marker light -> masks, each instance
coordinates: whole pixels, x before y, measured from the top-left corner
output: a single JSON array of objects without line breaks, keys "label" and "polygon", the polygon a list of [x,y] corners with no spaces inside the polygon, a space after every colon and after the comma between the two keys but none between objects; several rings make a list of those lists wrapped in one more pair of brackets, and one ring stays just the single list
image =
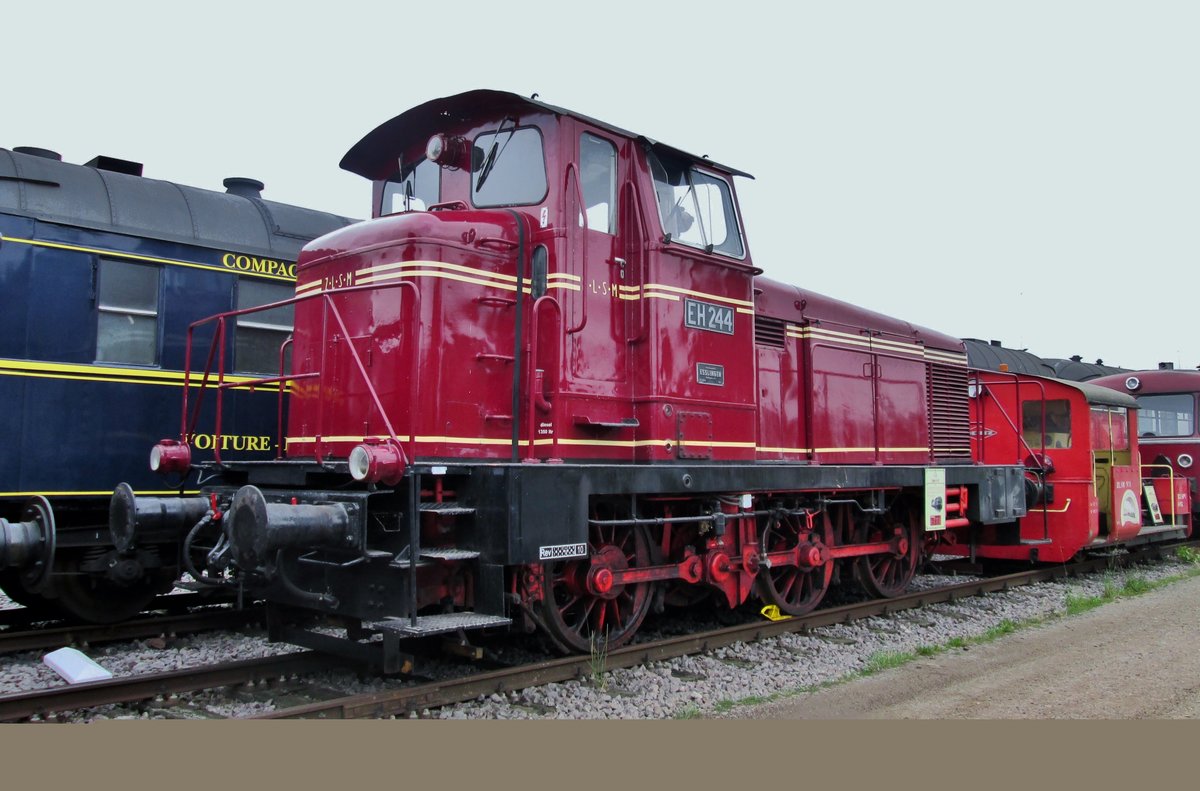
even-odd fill
[{"label": "marker light", "polygon": [[1191,467],[1194,462],[1193,458],[1190,454],[1182,453],[1177,458],[1177,462],[1180,467],[1186,469]]},{"label": "marker light", "polygon": [[1139,378],[1135,376],[1129,376],[1125,381],[1125,385],[1128,390],[1136,390],[1140,387],[1141,383]]},{"label": "marker light", "polygon": [[386,485],[394,485],[402,479],[406,465],[405,455],[399,446],[390,443],[375,445],[358,445],[352,451],[348,459],[351,476],[357,481],[371,483],[382,483]]},{"label": "marker light", "polygon": [[189,446],[170,439],[163,439],[151,449],[149,461],[151,471],[162,473],[185,472],[189,470],[191,465],[190,450]]}]

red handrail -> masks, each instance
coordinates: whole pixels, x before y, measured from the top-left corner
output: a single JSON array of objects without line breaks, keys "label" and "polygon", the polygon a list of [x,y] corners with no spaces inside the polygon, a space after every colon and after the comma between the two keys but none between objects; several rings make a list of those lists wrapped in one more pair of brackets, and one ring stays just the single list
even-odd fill
[{"label": "red handrail", "polygon": [[[349,333],[333,299],[335,295],[367,291],[378,291],[391,288],[406,288],[412,291],[413,332],[419,332],[419,309],[420,293],[415,284],[403,280],[400,282],[355,286],[328,291],[318,291],[259,306],[220,313],[189,324],[185,354],[184,380],[180,442],[186,443],[196,427],[204,397],[210,384],[213,358],[217,357],[216,410],[213,447],[215,463],[221,464],[220,445],[224,390],[243,386],[253,391],[254,387],[265,384],[278,384],[280,389],[278,402],[279,458],[284,450],[282,418],[283,392],[289,382],[315,377],[321,383],[325,369],[328,328],[328,317],[331,310],[343,335],[349,340]],[[294,342],[291,336],[280,346],[281,375],[230,382],[225,382],[225,344],[227,319],[295,304],[317,298],[322,298],[321,360],[317,372],[283,375],[282,370],[286,347]],[[188,417],[189,394],[192,381],[192,349],[196,329],[210,323],[216,325],[190,421]],[[358,354],[351,342],[350,353],[374,406],[379,412],[391,440],[400,446],[400,441]],[[322,454],[323,388],[318,387],[318,429],[314,454],[319,464]],[[419,338],[414,336],[412,348],[414,370],[418,367]],[[416,438],[410,436],[410,443]]]},{"label": "red handrail", "polygon": [[[536,442],[539,410],[551,412],[551,422],[553,422],[552,404],[544,397],[544,382],[538,374],[545,375],[545,368],[539,367],[540,347],[541,317],[544,308],[552,308],[556,314],[556,328],[562,321],[562,309],[557,300],[548,296],[541,296],[534,302],[531,312],[532,316],[530,336],[530,349],[528,415],[528,446],[526,459],[536,459]],[[552,434],[552,456],[556,455],[557,441],[557,434]],[[556,376],[558,370],[557,359],[551,370]],[[555,347],[556,358],[558,355],[557,341]],[[558,337],[557,331],[554,337]]]}]

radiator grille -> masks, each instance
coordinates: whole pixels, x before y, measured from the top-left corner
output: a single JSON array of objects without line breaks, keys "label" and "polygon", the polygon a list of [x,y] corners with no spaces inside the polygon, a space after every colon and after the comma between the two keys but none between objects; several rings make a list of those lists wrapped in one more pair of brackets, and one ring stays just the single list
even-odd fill
[{"label": "radiator grille", "polygon": [[780,348],[784,348],[786,344],[786,324],[783,320],[779,319],[755,315],[755,340],[756,344]]},{"label": "radiator grille", "polygon": [[933,459],[947,461],[969,459],[971,451],[969,421],[969,405],[967,391],[967,368],[930,363],[927,402],[930,425],[930,437]]}]

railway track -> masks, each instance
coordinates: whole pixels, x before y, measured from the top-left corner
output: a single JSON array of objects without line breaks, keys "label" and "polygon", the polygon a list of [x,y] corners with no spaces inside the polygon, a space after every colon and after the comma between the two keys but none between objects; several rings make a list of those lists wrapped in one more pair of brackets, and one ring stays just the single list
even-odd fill
[{"label": "railway track", "polygon": [[[762,640],[792,632],[798,632],[990,593],[1006,591],[1015,587],[1106,570],[1112,566],[1113,558],[1101,557],[1061,566],[1036,569],[917,592],[890,599],[876,600],[819,610],[805,616],[776,621],[762,621],[634,645],[610,651],[603,661],[603,671],[635,666],[709,651],[736,643]],[[415,711],[465,702],[486,695],[509,692],[543,684],[587,678],[597,670],[595,658],[580,655],[473,675],[465,678],[327,700],[256,715],[253,719],[355,719],[405,715]],[[1178,546],[1149,545],[1130,552],[1120,560],[1122,565],[1159,558],[1175,551]]]},{"label": "railway track", "polygon": [[[210,593],[177,593],[157,596],[144,612],[164,612],[173,613],[186,611],[201,606],[221,604],[233,601],[230,596],[217,596]],[[50,615],[19,606],[0,609],[0,630],[8,629],[27,628],[36,624],[65,623],[68,619],[55,615]]]},{"label": "railway track", "polygon": [[219,665],[135,676],[0,696],[0,722],[22,721],[35,717],[47,717],[53,713],[116,704],[128,704],[168,696],[297,675],[309,674],[344,665],[345,660],[314,652],[300,652],[272,657],[223,663]]},{"label": "railway track", "polygon": [[0,655],[24,651],[51,650],[65,646],[94,644],[200,632],[222,629],[236,629],[264,621],[265,615],[261,607],[238,610],[228,607],[222,607],[183,613],[141,617],[113,624],[76,624],[35,628],[29,627],[0,631]]},{"label": "railway track", "polygon": [[[623,668],[709,651],[736,643],[762,640],[791,632],[798,632],[1009,589],[1028,584],[1066,578],[1111,568],[1115,559],[1102,557],[1063,566],[1048,567],[916,592],[892,599],[868,601],[819,610],[806,616],[776,621],[761,621],[682,636],[641,643],[610,651],[604,659],[604,671]],[[171,695],[242,684],[265,679],[307,674],[346,666],[346,660],[312,652],[303,652],[271,658],[228,663],[206,668],[191,669],[0,696],[0,721],[26,720],[65,711],[112,704],[126,704]],[[299,718],[350,719],[392,716],[469,701],[483,695],[507,692],[545,684],[589,677],[597,671],[595,658],[588,656],[560,658],[370,693],[326,699],[256,715],[253,719],[286,719]],[[1150,545],[1120,558],[1123,564],[1153,559],[1175,551],[1176,546]]]}]

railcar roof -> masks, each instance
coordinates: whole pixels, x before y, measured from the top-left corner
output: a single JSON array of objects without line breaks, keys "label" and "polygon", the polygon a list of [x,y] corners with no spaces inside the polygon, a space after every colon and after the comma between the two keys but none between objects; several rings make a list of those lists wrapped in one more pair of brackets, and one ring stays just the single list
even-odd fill
[{"label": "railcar roof", "polygon": [[968,355],[969,366],[998,371],[1001,364],[1008,365],[1008,372],[1054,377],[1055,373],[1054,369],[1039,357],[1026,351],[1009,348],[979,339],[965,338],[964,341]]},{"label": "railcar roof", "polygon": [[97,230],[294,261],[304,243],[355,221],[342,216],[249,196],[208,190],[106,169],[100,166],[85,166],[0,148],[0,212]]},{"label": "railcar roof", "polygon": [[1089,363],[1079,360],[1052,358],[1048,358],[1043,361],[1052,368],[1058,378],[1080,381],[1086,381],[1101,377],[1125,372],[1130,369],[1105,365],[1101,363]]},{"label": "railcar roof", "polygon": [[1139,409],[1138,401],[1131,396],[1113,389],[1088,382],[1084,382],[1058,378],[1051,376],[1033,376],[1033,378],[1040,378],[1079,391],[1089,404],[1119,407],[1131,409]]},{"label": "railcar roof", "polygon": [[423,140],[443,130],[448,120],[456,122],[479,117],[483,112],[500,113],[541,111],[560,116],[571,117],[618,135],[643,141],[659,152],[688,160],[727,174],[752,178],[750,174],[683,151],[655,140],[573,111],[508,92],[489,90],[475,90],[451,96],[435,99],[408,110],[385,122],[364,137],[349,150],[339,164],[344,169],[373,180],[389,178],[396,170],[397,140]]}]

